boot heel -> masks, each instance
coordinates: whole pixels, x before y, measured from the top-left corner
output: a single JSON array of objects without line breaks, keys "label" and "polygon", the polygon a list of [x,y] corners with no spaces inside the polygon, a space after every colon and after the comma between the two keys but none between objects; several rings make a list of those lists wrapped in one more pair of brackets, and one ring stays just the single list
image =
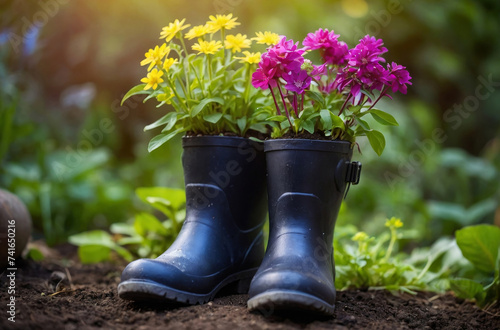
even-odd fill
[{"label": "boot heel", "polygon": [[252,278],[253,277],[249,277],[249,278],[242,279],[236,282],[235,285],[235,289],[236,293],[241,294],[247,294],[249,290],[250,285]]}]

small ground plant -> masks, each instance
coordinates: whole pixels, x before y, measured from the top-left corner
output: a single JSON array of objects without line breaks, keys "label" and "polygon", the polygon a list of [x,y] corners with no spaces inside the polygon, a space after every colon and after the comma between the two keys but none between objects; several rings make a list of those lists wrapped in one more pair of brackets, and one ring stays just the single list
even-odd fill
[{"label": "small ground plant", "polygon": [[400,228],[404,225],[401,220],[393,217],[384,224],[390,230],[374,238],[362,231],[350,235],[340,232],[339,238],[335,240],[334,245],[336,268],[336,288],[341,289],[357,288],[362,289],[383,289],[408,292],[414,295],[416,290],[438,290],[438,286],[434,285],[444,272],[440,271],[436,273],[429,270],[431,266],[447,249],[444,244],[440,244],[426,252],[426,263],[422,265],[419,258],[413,258],[403,253],[398,253],[398,241],[405,237]]},{"label": "small ground plant", "polygon": [[466,227],[456,232],[456,241],[464,257],[473,265],[475,275],[473,279],[465,278],[455,278],[450,281],[450,288],[461,298],[475,300],[480,307],[487,308],[499,302],[500,296],[500,228],[492,225],[478,225]]},{"label": "small ground plant", "polygon": [[165,251],[172,243],[179,232],[185,216],[185,193],[183,189],[156,187],[150,188],[138,188],[135,193],[143,202],[151,206],[162,214],[166,219],[161,221],[154,215],[144,212],[137,213],[133,223],[115,223],[111,225],[110,230],[111,234],[102,230],[88,231],[69,237],[69,243],[79,246],[78,253],[82,263],[93,263],[112,260],[112,250],[129,262],[138,257],[143,258],[155,258]]}]

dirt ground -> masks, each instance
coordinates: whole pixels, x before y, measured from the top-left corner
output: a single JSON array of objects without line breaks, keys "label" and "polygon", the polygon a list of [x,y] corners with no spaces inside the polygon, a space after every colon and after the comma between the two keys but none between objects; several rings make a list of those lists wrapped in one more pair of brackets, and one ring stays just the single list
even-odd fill
[{"label": "dirt ground", "polygon": [[82,265],[75,260],[34,262],[18,260],[15,283],[15,304],[16,312],[15,323],[8,320],[6,305],[10,298],[7,287],[11,284],[6,271],[1,275],[0,290],[0,304],[3,310],[0,319],[0,329],[149,329],[163,328],[184,329],[314,329],[326,328],[349,329],[500,329],[500,306],[485,311],[479,309],[472,303],[458,299],[451,294],[437,295],[430,293],[420,293],[416,296],[406,294],[394,295],[385,291],[343,291],[338,293],[335,316],[328,318],[304,314],[282,315],[268,315],[267,311],[250,313],[246,307],[247,295],[221,295],[212,302],[199,306],[141,305],[118,298],[116,288],[124,265],[107,263],[92,265]]}]

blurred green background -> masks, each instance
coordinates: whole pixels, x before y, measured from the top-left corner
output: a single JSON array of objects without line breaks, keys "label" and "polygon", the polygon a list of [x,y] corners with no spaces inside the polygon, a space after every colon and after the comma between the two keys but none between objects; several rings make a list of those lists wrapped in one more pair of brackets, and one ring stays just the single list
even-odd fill
[{"label": "blurred green background", "polygon": [[364,139],[359,140],[363,154],[355,153],[353,158],[364,163],[361,183],[351,188],[338,220],[339,225],[353,224],[372,235],[382,231],[386,217],[401,216],[413,244],[426,245],[467,225],[479,223],[500,223],[500,2],[496,0],[388,1],[344,0],[275,1],[249,0],[181,1],[62,0],[18,1],[3,0],[0,8],[0,187],[12,191],[24,200],[32,213],[36,231],[35,237],[44,237],[49,244],[63,243],[69,235],[94,228],[107,229],[111,223],[125,221],[142,208],[134,193],[137,187],[158,186],[183,187],[180,140],[175,140],[150,154],[145,150],[152,133],[143,133],[143,127],[161,117],[169,108],[156,109],[153,102],[143,104],[139,97],[120,106],[121,97],[145,75],[145,69],[139,65],[146,51],[156,45],[162,27],[177,18],[186,18],[191,25],[203,24],[211,14],[233,13],[241,24],[235,31],[253,36],[255,31],[272,31],[300,41],[310,32],[323,28],[333,29],[352,48],[366,33],[383,39],[389,51],[384,58],[406,66],[413,78],[407,95],[397,95],[394,100],[383,104],[400,121],[400,127],[383,128],[388,144],[381,158],[368,148]]}]

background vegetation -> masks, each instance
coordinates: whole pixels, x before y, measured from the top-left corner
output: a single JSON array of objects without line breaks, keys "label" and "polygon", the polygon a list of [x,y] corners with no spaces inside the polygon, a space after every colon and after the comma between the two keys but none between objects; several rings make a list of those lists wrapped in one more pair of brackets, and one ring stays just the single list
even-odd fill
[{"label": "background vegetation", "polygon": [[483,223],[500,225],[500,27],[500,4],[497,0],[387,1],[344,0],[276,1],[223,0],[187,2],[178,0],[160,1],[78,0],[72,1],[52,0],[32,1],[6,0],[0,7],[0,186],[17,194],[28,205],[35,224],[35,238],[44,238],[50,245],[66,241],[69,235],[92,229],[109,229],[114,222],[131,222],[142,211],[152,211],[134,194],[135,188],[157,186],[183,188],[180,141],[176,139],[151,153],[146,150],[151,134],[143,132],[143,127],[159,118],[168,108],[155,109],[153,104],[142,104],[140,96],[119,106],[120,99],[130,87],[138,83],[144,72],[139,64],[147,50],[155,44],[162,27],[177,18],[186,18],[191,24],[201,24],[212,14],[233,13],[243,25],[237,32],[247,33],[268,30],[299,40],[320,27],[334,29],[351,47],[366,33],[383,39],[389,51],[387,58],[407,67],[413,79],[407,95],[398,97],[385,105],[400,123],[400,127],[385,127],[388,145],[380,158],[360,139],[363,154],[355,154],[354,159],[364,163],[360,185],[351,188],[338,220],[339,232],[362,230],[370,235],[382,235],[387,229],[384,225],[386,219],[396,215],[404,221],[404,234],[398,241],[399,247],[408,253],[414,249],[428,246],[466,226]]}]

